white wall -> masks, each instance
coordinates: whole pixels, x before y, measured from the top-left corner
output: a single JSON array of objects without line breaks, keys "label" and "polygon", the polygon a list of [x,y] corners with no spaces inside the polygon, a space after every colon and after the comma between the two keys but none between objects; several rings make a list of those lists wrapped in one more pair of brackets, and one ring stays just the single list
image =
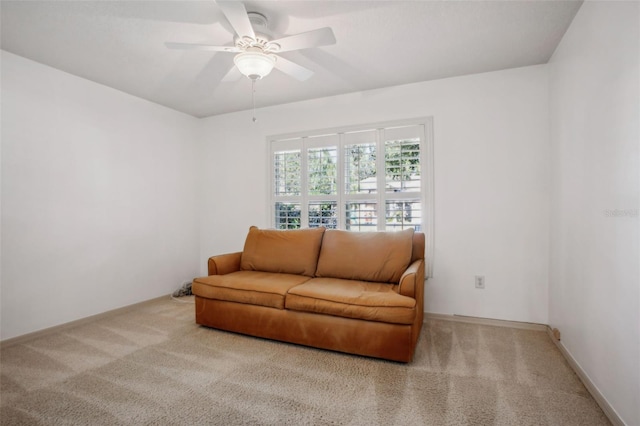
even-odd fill
[{"label": "white wall", "polygon": [[[266,135],[427,116],[434,116],[435,184],[435,258],[434,277],[426,283],[426,310],[432,312],[547,323],[547,311],[549,187],[548,98],[546,66],[523,68],[388,88],[265,108],[257,110],[258,124],[251,123],[251,112],[241,112],[204,119],[201,168],[203,172],[200,265],[204,274],[207,256],[241,249],[250,225],[269,226]],[[486,290],[474,289],[475,274],[486,275]]]},{"label": "white wall", "polygon": [[[547,323],[562,330],[562,343],[626,424],[640,424],[640,295],[639,156],[639,2],[585,2],[549,64],[382,89],[259,109],[259,123],[252,125],[250,111],[198,120],[2,51],[2,236],[0,340],[169,293],[181,282],[206,271],[207,256],[241,249],[249,225],[269,226],[266,135],[425,116],[434,116],[436,241],[434,278],[427,282],[426,310],[432,312]],[[486,290],[473,289],[473,275],[486,275]]]},{"label": "white wall", "polygon": [[167,294],[198,273],[197,199],[196,195],[197,119],[2,51],[2,225],[1,338],[5,339]]},{"label": "white wall", "polygon": [[582,6],[550,62],[550,109],[552,156],[551,258],[550,265],[550,324],[562,332],[562,343],[627,425],[640,425],[640,260],[639,243],[640,231],[638,214],[640,187],[639,161],[640,73],[639,61],[640,51],[640,4],[636,2],[586,2]]}]

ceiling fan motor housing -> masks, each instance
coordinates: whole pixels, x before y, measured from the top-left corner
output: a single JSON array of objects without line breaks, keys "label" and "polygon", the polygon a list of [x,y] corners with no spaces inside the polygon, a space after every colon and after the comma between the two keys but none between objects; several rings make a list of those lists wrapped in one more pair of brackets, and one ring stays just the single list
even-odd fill
[{"label": "ceiling fan motor housing", "polygon": [[267,18],[263,14],[256,12],[247,12],[248,17],[251,24],[255,31],[256,30],[261,29],[261,28],[266,29],[268,28],[268,22]]},{"label": "ceiling fan motor housing", "polygon": [[254,30],[255,35],[255,39],[248,36],[240,37],[236,37],[235,42],[236,47],[247,51],[251,48],[258,48],[265,52],[276,53],[281,47],[276,43],[269,43],[272,38],[272,34],[268,27],[268,20],[264,15],[257,12],[248,12],[247,14],[250,22]]}]

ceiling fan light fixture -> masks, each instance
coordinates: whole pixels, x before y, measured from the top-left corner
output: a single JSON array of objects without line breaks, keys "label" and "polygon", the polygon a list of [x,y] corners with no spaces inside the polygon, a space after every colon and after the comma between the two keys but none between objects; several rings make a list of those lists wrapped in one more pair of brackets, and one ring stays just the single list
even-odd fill
[{"label": "ceiling fan light fixture", "polygon": [[257,80],[266,76],[271,72],[275,65],[276,60],[274,56],[257,51],[247,51],[234,56],[234,63],[242,74],[253,80]]}]

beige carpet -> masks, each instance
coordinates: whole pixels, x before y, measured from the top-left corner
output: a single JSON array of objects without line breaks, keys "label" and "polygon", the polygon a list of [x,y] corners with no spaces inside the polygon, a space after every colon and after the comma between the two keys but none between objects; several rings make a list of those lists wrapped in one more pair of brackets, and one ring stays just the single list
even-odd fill
[{"label": "beige carpet", "polygon": [[146,304],[131,311],[13,345],[3,345],[1,352],[1,425],[233,425],[237,424],[272,425],[599,425],[610,424],[545,332],[432,320],[425,324],[413,364],[400,364],[269,341],[198,327],[193,320],[193,305],[168,299]]}]

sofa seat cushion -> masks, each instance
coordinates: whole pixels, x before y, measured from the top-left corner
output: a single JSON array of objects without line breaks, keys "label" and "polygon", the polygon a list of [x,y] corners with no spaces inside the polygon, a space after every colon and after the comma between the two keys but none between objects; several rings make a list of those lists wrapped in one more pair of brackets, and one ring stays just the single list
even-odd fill
[{"label": "sofa seat cushion", "polygon": [[416,303],[415,299],[400,295],[393,291],[393,286],[388,284],[330,278],[315,278],[290,289],[286,297],[285,304],[286,309],[360,319],[399,324],[412,324],[414,320]]},{"label": "sofa seat cushion", "polygon": [[229,274],[208,276],[194,279],[192,286],[192,292],[196,295],[204,298],[228,301],[284,309],[284,297],[289,289],[311,279],[307,276],[253,271],[238,271]]}]

